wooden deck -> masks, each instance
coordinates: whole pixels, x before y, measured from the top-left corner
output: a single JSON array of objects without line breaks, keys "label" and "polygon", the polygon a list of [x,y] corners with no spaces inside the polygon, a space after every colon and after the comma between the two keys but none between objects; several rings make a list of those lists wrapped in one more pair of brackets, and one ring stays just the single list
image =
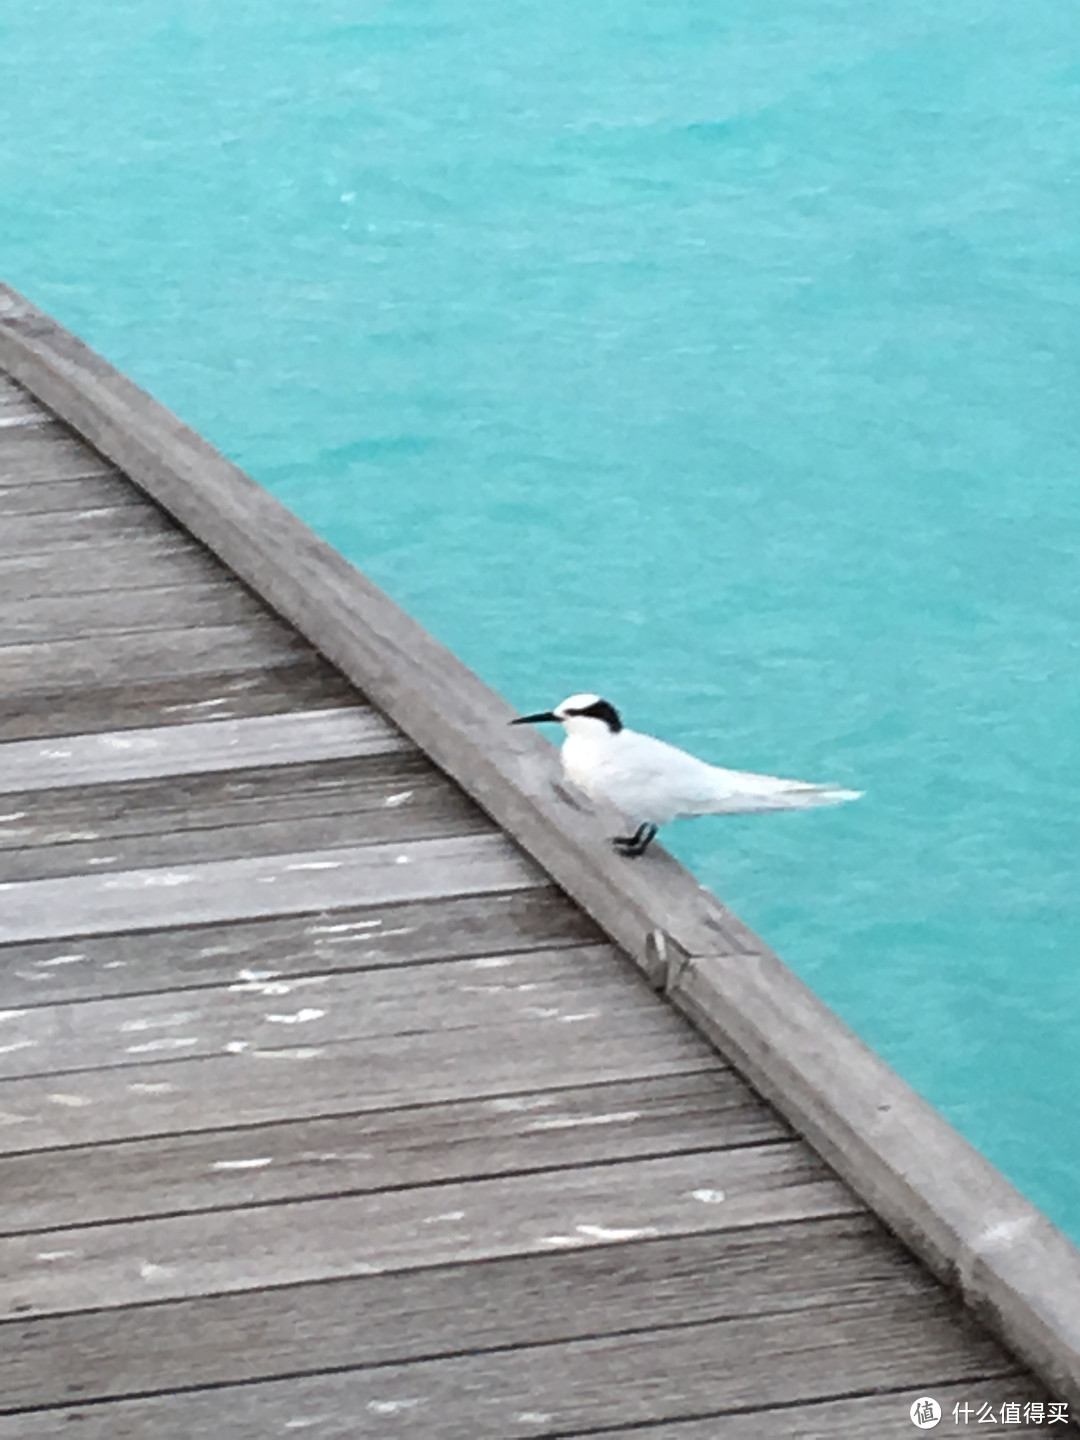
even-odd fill
[{"label": "wooden deck", "polygon": [[[0,1214],[0,1440],[158,1440],[362,1437],[469,1440],[600,1434],[625,1440],[872,1440],[915,1433],[907,1409],[917,1395],[932,1394],[947,1412],[938,1433],[956,1433],[951,1407],[967,1403],[980,1434],[1064,1434],[1064,1425],[1001,1423],[1001,1405],[1055,1397],[937,1281],[661,994],[583,910],[404,734],[145,494],[7,378],[0,378]],[[998,1422],[977,1424],[975,1407],[990,1405]]]}]

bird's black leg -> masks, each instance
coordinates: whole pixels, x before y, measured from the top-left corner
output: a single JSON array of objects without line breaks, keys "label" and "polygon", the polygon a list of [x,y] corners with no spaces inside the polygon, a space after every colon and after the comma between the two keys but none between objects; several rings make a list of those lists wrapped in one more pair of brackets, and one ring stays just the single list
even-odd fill
[{"label": "bird's black leg", "polygon": [[643,822],[632,836],[619,836],[613,838],[612,843],[619,853],[630,858],[642,856],[656,835],[659,828],[654,824]]}]

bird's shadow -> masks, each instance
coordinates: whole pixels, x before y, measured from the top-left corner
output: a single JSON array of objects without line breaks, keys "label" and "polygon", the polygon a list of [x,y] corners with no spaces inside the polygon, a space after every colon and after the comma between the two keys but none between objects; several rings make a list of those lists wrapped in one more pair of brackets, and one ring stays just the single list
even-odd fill
[{"label": "bird's shadow", "polygon": [[585,793],[563,780],[554,780],[553,785],[554,792],[566,803],[580,812],[593,815],[597,813],[595,808]]}]

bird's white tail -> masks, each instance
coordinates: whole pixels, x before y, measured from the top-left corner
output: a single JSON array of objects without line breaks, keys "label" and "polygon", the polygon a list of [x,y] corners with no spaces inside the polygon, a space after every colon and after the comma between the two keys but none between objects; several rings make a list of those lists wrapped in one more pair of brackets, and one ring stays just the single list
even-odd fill
[{"label": "bird's white tail", "polygon": [[814,784],[740,772],[713,771],[724,778],[714,788],[713,795],[689,813],[738,814],[761,813],[836,805],[861,798],[862,792],[826,784]]},{"label": "bird's white tail", "polygon": [[813,808],[841,804],[861,798],[863,793],[835,786],[792,783],[788,786],[758,795],[744,795],[737,797],[742,813],[746,813]]},{"label": "bird's white tail", "polygon": [[[840,804],[862,798],[864,792],[851,790],[831,785],[804,786],[792,793],[794,808],[800,808]],[[805,798],[793,798],[800,795]]]}]

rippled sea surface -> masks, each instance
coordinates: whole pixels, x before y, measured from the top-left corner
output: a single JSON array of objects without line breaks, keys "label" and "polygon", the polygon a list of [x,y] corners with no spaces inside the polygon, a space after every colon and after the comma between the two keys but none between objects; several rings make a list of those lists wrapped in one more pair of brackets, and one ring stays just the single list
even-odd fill
[{"label": "rippled sea surface", "polygon": [[0,0],[0,275],[61,318],[228,452],[523,709],[544,708],[578,688],[608,694],[629,720],[728,765],[857,785],[867,798],[835,812],[690,823],[666,832],[673,850],[763,934],[828,1003],[1059,1223],[1080,1239],[1080,646],[1080,11],[1056,1],[688,0],[515,1],[309,0],[301,7],[242,0],[114,0],[96,5]]}]

